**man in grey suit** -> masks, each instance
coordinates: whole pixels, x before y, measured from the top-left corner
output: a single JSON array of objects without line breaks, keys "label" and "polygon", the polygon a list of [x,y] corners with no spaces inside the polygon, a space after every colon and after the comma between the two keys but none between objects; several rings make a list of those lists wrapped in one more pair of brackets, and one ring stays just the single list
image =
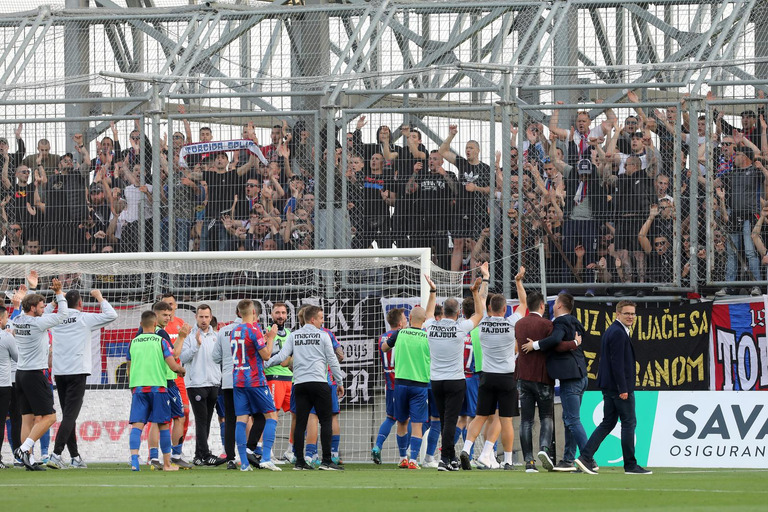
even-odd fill
[{"label": "man in grey suit", "polygon": [[575,463],[582,472],[593,475],[598,474],[594,469],[595,462],[593,456],[606,436],[612,431],[619,419],[621,419],[621,442],[625,474],[652,474],[652,472],[643,468],[636,463],[634,442],[636,422],[634,389],[636,377],[636,359],[630,340],[630,329],[636,317],[636,304],[630,301],[622,300],[616,306],[617,318],[602,336],[597,385],[602,389],[604,404],[604,418],[592,434]]}]

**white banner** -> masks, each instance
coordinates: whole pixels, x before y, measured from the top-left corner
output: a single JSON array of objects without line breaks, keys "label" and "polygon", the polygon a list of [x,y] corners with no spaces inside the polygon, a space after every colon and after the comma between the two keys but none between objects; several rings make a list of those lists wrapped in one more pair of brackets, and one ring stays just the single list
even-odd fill
[{"label": "white banner", "polygon": [[[648,462],[649,467],[768,468],[768,411],[764,394],[755,392],[733,392],[715,391],[679,392],[659,392]],[[639,423],[651,419],[638,417]]]},{"label": "white banner", "polygon": [[256,155],[265,166],[269,165],[269,161],[264,156],[257,144],[254,141],[246,139],[240,139],[238,140],[216,141],[189,144],[182,147],[179,154],[179,162],[182,167],[188,167],[186,160],[187,155],[215,153],[231,151],[247,150]]}]

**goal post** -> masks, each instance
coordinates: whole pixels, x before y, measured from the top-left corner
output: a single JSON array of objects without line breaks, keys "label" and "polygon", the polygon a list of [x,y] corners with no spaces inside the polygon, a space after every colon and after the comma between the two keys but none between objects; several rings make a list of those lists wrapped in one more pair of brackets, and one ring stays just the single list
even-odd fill
[{"label": "goal post", "polygon": [[[209,305],[220,326],[236,321],[235,310],[237,302],[244,298],[253,299],[261,308],[260,323],[269,327],[272,306],[277,302],[285,302],[288,309],[287,328],[297,329],[296,313],[302,304],[320,305],[325,311],[326,327],[333,331],[344,349],[345,359],[342,363],[347,394],[340,403],[341,445],[342,460],[369,461],[370,448],[385,414],[383,374],[376,344],[379,336],[388,329],[384,321],[387,308],[425,304],[429,296],[429,287],[424,276],[431,275],[438,288],[438,297],[462,296],[463,273],[448,272],[432,265],[430,249],[366,249],[352,250],[79,254],[4,257],[0,272],[0,286],[9,298],[33,269],[39,274],[40,292],[50,299],[49,281],[56,276],[63,282],[64,290],[76,289],[81,292],[86,311],[97,311],[98,307],[88,295],[91,289],[99,289],[118,312],[117,321],[91,335],[92,372],[76,431],[83,458],[90,462],[125,461],[128,451],[130,394],[125,379],[125,357],[130,341],[138,328],[140,315],[164,292],[173,292],[178,303],[177,317],[194,325],[196,307],[204,303]],[[280,455],[286,449],[290,416],[280,413],[275,454]],[[215,454],[222,452],[218,425],[214,419],[208,443]],[[192,416],[184,453],[189,457],[194,449],[195,425]],[[385,461],[396,459],[394,435],[384,450]],[[61,409],[55,392],[57,420],[61,421]],[[6,461],[11,459],[7,442],[2,451]],[[146,455],[146,442],[140,454]],[[51,432],[55,436],[58,421]]]}]

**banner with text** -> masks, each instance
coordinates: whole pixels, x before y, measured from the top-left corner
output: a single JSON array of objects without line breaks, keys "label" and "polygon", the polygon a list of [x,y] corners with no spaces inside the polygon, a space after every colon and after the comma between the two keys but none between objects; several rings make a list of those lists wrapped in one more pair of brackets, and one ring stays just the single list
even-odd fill
[{"label": "banner with text", "polygon": [[[707,363],[710,325],[711,303],[677,305],[673,308],[655,308],[638,306],[636,319],[632,329],[632,341],[637,361],[637,374],[636,385],[638,390],[707,390],[709,383]],[[589,389],[597,389],[596,383],[602,335],[615,318],[615,306],[577,301],[574,313],[587,330],[582,344],[588,365]]]},{"label": "banner with text", "polygon": [[730,391],[768,390],[768,341],[766,337],[765,314],[766,306],[764,300],[746,299],[741,302],[714,305],[712,315],[712,331],[710,351],[710,389]]},{"label": "banner with text", "polygon": [[[682,391],[666,392],[641,391],[635,393],[637,424],[635,435],[635,455],[640,465],[651,467],[716,468],[768,468],[768,412],[761,394],[744,392],[700,391],[686,392]],[[617,424],[605,439],[594,456],[599,466],[623,466],[621,444],[621,423]],[[581,418],[588,436],[603,419],[603,401],[601,392],[589,391],[584,394],[581,410]]]}]

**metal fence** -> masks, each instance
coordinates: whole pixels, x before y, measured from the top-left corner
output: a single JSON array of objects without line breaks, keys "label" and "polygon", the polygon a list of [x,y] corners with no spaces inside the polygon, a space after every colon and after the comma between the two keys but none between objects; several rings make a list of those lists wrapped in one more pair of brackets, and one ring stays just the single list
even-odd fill
[{"label": "metal fence", "polygon": [[[509,294],[519,265],[527,267],[526,282],[595,295],[711,293],[765,286],[762,203],[765,193],[762,162],[768,151],[761,134],[768,44],[763,4],[755,1],[697,2],[518,1],[312,4],[233,2],[135,10],[104,0],[94,9],[70,0],[61,8],[6,13],[0,23],[0,136],[7,137],[9,158],[3,181],[3,249],[6,253],[165,250],[238,250],[431,246],[440,267],[467,271],[490,259],[494,286]],[[250,150],[232,151],[217,172],[216,150],[180,166],[181,147],[204,141],[257,140],[267,162],[252,161]],[[19,122],[25,148],[12,147]],[[71,171],[56,155],[73,153]],[[11,2],[6,8],[24,10],[28,4]],[[232,167],[231,181],[220,178]],[[36,163],[41,154],[45,177]]]}]

